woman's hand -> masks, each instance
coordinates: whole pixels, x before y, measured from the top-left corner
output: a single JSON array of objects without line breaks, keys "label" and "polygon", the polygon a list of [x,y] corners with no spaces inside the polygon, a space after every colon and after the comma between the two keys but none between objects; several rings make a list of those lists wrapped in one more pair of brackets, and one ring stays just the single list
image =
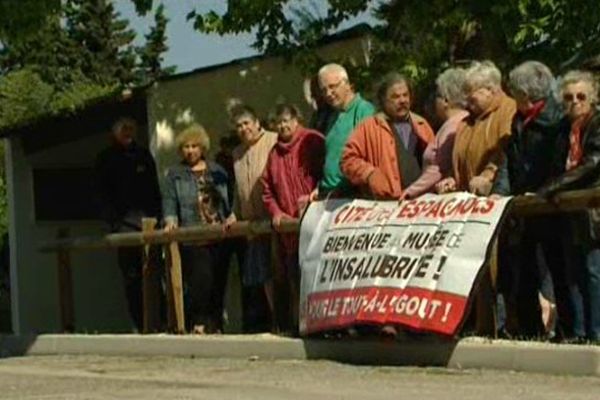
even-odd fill
[{"label": "woman's hand", "polygon": [[223,230],[224,232],[228,231],[235,222],[237,222],[237,218],[236,218],[235,214],[231,213],[229,217],[226,218],[222,225]]},{"label": "woman's hand", "polygon": [[492,181],[484,177],[480,176],[475,176],[470,180],[469,184],[469,188],[470,192],[476,195],[483,196],[487,196],[491,192],[492,186]]},{"label": "woman's hand", "polygon": [[275,231],[279,232],[280,231],[281,223],[284,220],[288,220],[292,219],[291,217],[286,214],[282,213],[277,215],[272,218],[272,225],[275,230]]},{"label": "woman's hand", "polygon": [[443,179],[435,185],[435,191],[439,194],[443,194],[451,192],[456,191],[457,187],[455,179],[452,177],[448,177]]},{"label": "woman's hand", "polygon": [[169,232],[170,232],[178,228],[178,226],[176,222],[172,221],[167,221],[169,222],[166,222],[164,227],[164,231]]}]

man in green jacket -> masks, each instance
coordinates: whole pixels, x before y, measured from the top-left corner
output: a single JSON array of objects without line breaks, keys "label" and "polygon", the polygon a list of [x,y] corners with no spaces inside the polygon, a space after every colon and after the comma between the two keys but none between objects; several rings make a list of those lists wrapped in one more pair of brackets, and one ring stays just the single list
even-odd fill
[{"label": "man in green jacket", "polygon": [[326,102],[337,112],[324,133],[326,137],[326,153],[323,177],[319,185],[319,197],[324,197],[331,193],[340,196],[347,194],[351,186],[342,173],[340,167],[341,156],[345,145],[354,128],[364,119],[375,113],[375,107],[356,92],[349,81],[348,74],[344,67],[338,64],[327,64],[320,69],[318,73],[319,85]]}]

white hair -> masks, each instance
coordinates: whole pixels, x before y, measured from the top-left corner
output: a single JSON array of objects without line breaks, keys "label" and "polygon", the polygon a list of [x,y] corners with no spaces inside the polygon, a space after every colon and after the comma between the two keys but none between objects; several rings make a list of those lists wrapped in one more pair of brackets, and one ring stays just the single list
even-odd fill
[{"label": "white hair", "polygon": [[466,70],[465,79],[465,86],[471,89],[478,88],[482,88],[497,89],[501,88],[501,84],[502,76],[500,71],[492,61],[486,60],[485,61],[472,63],[470,67]]},{"label": "white hair", "polygon": [[319,80],[321,80],[322,76],[329,74],[334,74],[338,76],[342,79],[349,80],[349,77],[346,69],[341,65],[335,63],[331,63],[323,66],[319,69],[318,74]]},{"label": "white hair", "polygon": [[589,91],[588,95],[591,103],[596,104],[598,101],[598,84],[592,73],[586,71],[576,70],[571,70],[566,73],[563,78],[561,82],[561,98],[564,91],[568,85],[579,83],[581,82],[589,85]]},{"label": "white hair", "polygon": [[462,68],[448,68],[438,76],[436,80],[437,94],[442,97],[452,106],[462,108],[466,108],[466,97],[463,89],[466,75],[466,71]]},{"label": "white hair", "polygon": [[525,95],[532,101],[537,101],[546,98],[551,95],[554,88],[555,80],[551,70],[543,63],[536,61],[526,61],[513,69],[509,75],[509,86],[513,95]]}]

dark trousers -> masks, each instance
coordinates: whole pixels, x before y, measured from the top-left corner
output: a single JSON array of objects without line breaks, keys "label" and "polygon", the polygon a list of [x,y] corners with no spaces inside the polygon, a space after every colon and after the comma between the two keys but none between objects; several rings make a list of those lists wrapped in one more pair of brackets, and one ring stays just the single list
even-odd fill
[{"label": "dark trousers", "polygon": [[558,327],[560,336],[569,337],[574,335],[575,327],[574,319],[577,314],[577,306],[573,291],[574,281],[565,252],[563,235],[564,221],[555,216],[525,218],[517,221],[518,226],[508,227],[501,237],[499,257],[500,269],[500,291],[504,294],[507,311],[507,328],[511,333],[536,338],[544,333],[538,296],[538,292],[551,301],[556,303],[558,315]]},{"label": "dark trousers", "polygon": [[229,271],[229,267],[234,256],[237,263],[240,280],[239,285],[241,289],[242,319],[242,330],[247,333],[269,331],[270,327],[269,312],[266,299],[264,293],[264,289],[262,285],[254,286],[246,286],[242,285],[241,279],[243,275],[242,266],[244,266],[247,243],[245,239],[241,238],[231,238],[222,242],[221,261],[222,267],[218,284],[217,284],[223,294],[222,299],[226,290]]},{"label": "dark trousers", "polygon": [[142,281],[142,249],[137,247],[122,247],[118,249],[118,264],[122,274],[128,306],[129,314],[136,328],[140,333],[143,329],[143,304]]},{"label": "dark trousers", "polygon": [[181,245],[182,272],[184,289],[184,302],[186,318],[186,327],[189,331],[196,325],[205,325],[209,329],[217,329],[222,319],[223,307],[222,291],[217,288],[219,260],[220,246],[218,244],[198,246],[192,245]]}]

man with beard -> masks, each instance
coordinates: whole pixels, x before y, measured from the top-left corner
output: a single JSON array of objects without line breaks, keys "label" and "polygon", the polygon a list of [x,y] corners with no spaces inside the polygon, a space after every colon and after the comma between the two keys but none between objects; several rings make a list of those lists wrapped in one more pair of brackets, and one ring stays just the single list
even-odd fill
[{"label": "man with beard", "polygon": [[341,161],[341,169],[349,181],[360,188],[362,193],[368,197],[379,199],[400,199],[403,190],[418,178],[421,172],[423,153],[428,144],[434,140],[433,130],[424,118],[410,111],[412,96],[409,80],[399,73],[390,73],[384,77],[378,87],[377,98],[382,112],[366,119],[353,132],[344,149]]}]

